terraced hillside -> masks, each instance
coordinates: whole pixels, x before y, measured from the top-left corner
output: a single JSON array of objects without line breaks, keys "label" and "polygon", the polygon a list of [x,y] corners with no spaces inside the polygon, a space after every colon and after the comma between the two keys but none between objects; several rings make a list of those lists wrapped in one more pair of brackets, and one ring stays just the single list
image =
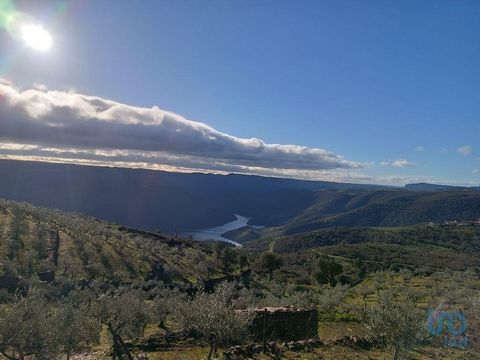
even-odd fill
[{"label": "terraced hillside", "polygon": [[0,200],[0,253],[3,281],[15,286],[16,282],[34,277],[50,281],[70,281],[76,283],[97,280],[119,283],[129,283],[137,281],[158,280],[168,283],[194,284],[216,276],[223,276],[223,272],[214,260],[211,244],[196,242],[186,239],[176,239],[160,234],[141,231],[103,222],[87,216],[62,212],[8,201]]}]

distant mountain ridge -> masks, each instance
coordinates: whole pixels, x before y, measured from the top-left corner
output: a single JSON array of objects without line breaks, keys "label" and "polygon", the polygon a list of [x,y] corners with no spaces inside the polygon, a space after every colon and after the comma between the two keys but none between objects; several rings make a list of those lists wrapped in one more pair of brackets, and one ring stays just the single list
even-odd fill
[{"label": "distant mountain ridge", "polygon": [[412,183],[414,184],[409,184],[405,185],[405,189],[407,190],[416,191],[450,191],[465,190],[469,190],[480,191],[480,187],[470,187],[462,186],[444,185],[440,184],[422,183]]},{"label": "distant mountain ridge", "polygon": [[272,238],[285,237],[290,237],[301,234],[312,234],[316,232],[336,228],[391,228],[432,223],[442,223],[449,220],[468,221],[480,219],[480,192],[471,190],[429,192],[425,191],[412,191],[401,189],[382,189],[378,190],[321,190],[315,191],[315,200],[313,204],[298,215],[280,226],[263,230],[259,229],[239,229],[224,235],[239,242],[248,242],[258,240],[266,241]]},{"label": "distant mountain ridge", "polygon": [[385,189],[381,190],[360,190],[344,191],[326,190],[316,191],[316,202],[301,214],[288,222],[280,228],[284,234],[293,234],[331,227],[394,227],[435,222],[439,223],[449,220],[475,220],[480,218],[480,192],[471,190],[426,192],[397,189]]},{"label": "distant mountain ridge", "polygon": [[480,192],[469,188],[439,188],[413,184],[406,189],[382,186],[287,179],[242,175],[226,175],[174,173],[137,169],[113,168],[34,162],[0,160],[0,197],[66,211],[83,213],[130,227],[167,233],[182,232],[221,225],[233,220],[235,213],[250,217],[252,224],[276,228],[282,234],[293,234],[331,227],[365,227],[400,226],[449,220],[472,220],[480,218]]},{"label": "distant mountain ridge", "polygon": [[219,175],[195,173],[191,174],[135,169],[101,167],[21,161],[0,160],[0,197],[66,211],[85,213],[106,220],[138,228],[170,232],[192,230],[220,225],[234,219],[233,213],[237,213],[251,217],[253,223],[269,226],[280,225],[299,214],[314,202],[314,189],[382,189],[382,186],[313,181],[242,175]]}]

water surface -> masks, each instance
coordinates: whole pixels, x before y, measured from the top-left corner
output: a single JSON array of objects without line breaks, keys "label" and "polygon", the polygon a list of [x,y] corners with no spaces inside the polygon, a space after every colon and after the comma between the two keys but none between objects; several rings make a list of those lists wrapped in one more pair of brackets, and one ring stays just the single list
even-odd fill
[{"label": "water surface", "polygon": [[191,237],[196,240],[214,240],[227,242],[239,247],[243,246],[239,243],[223,236],[227,232],[247,226],[250,219],[251,218],[245,217],[237,214],[233,214],[237,219],[227,223],[220,226],[211,228],[203,229],[188,233],[186,235]]}]

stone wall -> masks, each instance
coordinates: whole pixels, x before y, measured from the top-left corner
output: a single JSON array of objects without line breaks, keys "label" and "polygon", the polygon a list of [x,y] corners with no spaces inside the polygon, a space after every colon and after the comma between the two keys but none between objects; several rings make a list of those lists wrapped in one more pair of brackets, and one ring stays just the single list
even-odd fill
[{"label": "stone wall", "polygon": [[264,341],[279,340],[288,341],[314,338],[318,336],[318,313],[316,309],[304,309],[287,306],[288,307],[270,307],[245,310],[245,311],[254,312],[255,316],[250,329],[250,333],[255,340],[266,340]]}]

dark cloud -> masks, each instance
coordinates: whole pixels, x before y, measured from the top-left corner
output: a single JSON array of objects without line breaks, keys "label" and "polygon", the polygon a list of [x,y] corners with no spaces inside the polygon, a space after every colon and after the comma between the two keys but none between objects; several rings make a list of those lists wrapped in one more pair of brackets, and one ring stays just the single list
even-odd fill
[{"label": "dark cloud", "polygon": [[[235,171],[235,169],[261,168],[279,171],[286,170],[320,171],[324,170],[362,168],[361,164],[347,160],[340,156],[319,148],[311,148],[295,145],[268,144],[258,139],[243,139],[219,132],[205,124],[186,119],[176,114],[162,110],[157,107],[143,108],[126,105],[106,99],[69,92],[57,91],[48,91],[41,86],[23,91],[6,81],[0,81],[0,140],[12,143],[25,143],[39,145],[37,149],[28,151],[44,152],[47,147],[57,148],[57,152],[49,152],[50,156],[59,156],[60,149],[77,158],[105,160],[105,154],[109,153],[107,160],[120,156],[123,160],[154,163],[193,168],[200,167],[214,170],[221,167],[225,171]],[[16,150],[11,147],[10,152],[25,152],[26,149]]]}]

